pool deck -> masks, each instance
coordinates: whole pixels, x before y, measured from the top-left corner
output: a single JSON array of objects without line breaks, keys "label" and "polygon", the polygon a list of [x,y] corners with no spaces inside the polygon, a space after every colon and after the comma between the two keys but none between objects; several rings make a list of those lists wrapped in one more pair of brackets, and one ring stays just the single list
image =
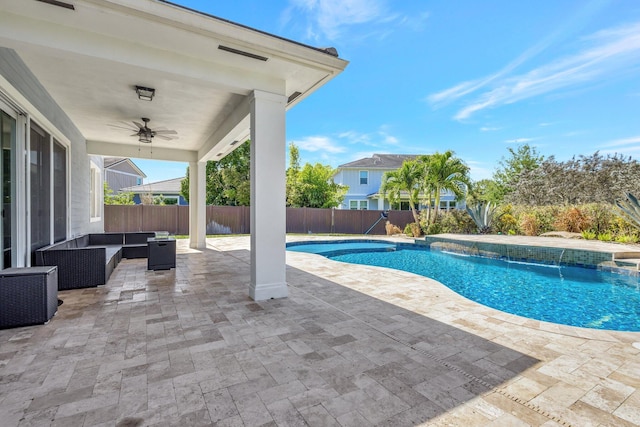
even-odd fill
[{"label": "pool deck", "polygon": [[[3,426],[126,426],[151,425],[292,426],[418,426],[640,426],[640,348],[640,333],[591,330],[541,322],[500,312],[465,299],[432,279],[389,269],[339,263],[314,254],[287,252],[289,298],[259,302],[248,299],[249,265],[249,236],[207,239],[207,250],[190,250],[184,240],[178,241],[177,269],[169,271],[146,271],[146,260],[123,260],[104,287],[59,292],[64,303],[49,324],[0,331],[0,418]],[[529,245],[561,244],[616,249],[603,243],[546,238],[526,238]],[[289,236],[287,241],[344,239],[348,237]],[[473,238],[510,238],[514,236],[477,236]],[[412,242],[405,238],[389,238],[394,241]]]}]

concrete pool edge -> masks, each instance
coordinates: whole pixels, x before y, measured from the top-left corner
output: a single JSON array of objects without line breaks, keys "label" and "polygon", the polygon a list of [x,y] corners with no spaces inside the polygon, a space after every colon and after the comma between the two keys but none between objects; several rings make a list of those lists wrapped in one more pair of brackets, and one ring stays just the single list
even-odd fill
[{"label": "concrete pool edge", "polygon": [[[588,328],[561,324],[532,319],[502,311],[476,302],[457,293],[438,281],[421,275],[385,267],[369,266],[354,264],[347,264],[351,267],[365,268],[374,271],[388,271],[400,275],[410,275],[412,281],[420,281],[427,285],[431,291],[435,289],[431,285],[436,284],[438,289],[436,298],[446,297],[455,306],[462,306],[472,317],[481,316],[518,327],[569,337],[584,339],[591,339],[605,342],[626,343],[631,344],[640,340],[640,332]],[[369,240],[388,241],[405,246],[415,246],[419,241],[402,237],[392,236],[375,236],[375,240],[368,236],[339,236],[313,235],[311,236],[287,236],[287,243],[294,242],[315,242],[328,241],[336,243],[340,241]],[[345,264],[328,258],[323,255],[299,252],[289,252],[295,256],[311,257],[331,263]],[[392,302],[422,315],[433,315],[427,310],[411,308],[411,304],[400,298]],[[459,310],[450,311],[448,307],[443,317],[439,316],[433,318],[447,323],[459,314]],[[468,322],[465,315],[457,321],[458,325]],[[337,272],[335,268],[328,268],[332,273],[326,278],[330,278]],[[551,238],[540,238],[544,241]],[[486,236],[473,236],[482,238]],[[555,244],[561,243],[555,240]],[[470,330],[476,330],[473,326]]]},{"label": "concrete pool edge", "polygon": [[[624,261],[630,259],[640,258],[640,247],[631,247],[627,245],[585,241],[552,237],[498,236],[485,236],[489,241],[477,238],[480,236],[444,234],[445,235],[429,235],[415,241],[417,245],[426,246],[433,250],[440,250],[495,259],[507,259],[513,261],[531,262],[549,265],[554,265],[595,269],[621,274],[636,276],[640,276],[639,263]],[[578,247],[586,244],[592,247]]]}]

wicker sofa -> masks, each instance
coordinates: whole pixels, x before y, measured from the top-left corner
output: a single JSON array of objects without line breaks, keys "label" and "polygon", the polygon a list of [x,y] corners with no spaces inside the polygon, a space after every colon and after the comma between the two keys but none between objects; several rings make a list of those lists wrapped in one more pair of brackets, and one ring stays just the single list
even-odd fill
[{"label": "wicker sofa", "polygon": [[58,266],[58,289],[61,290],[93,287],[106,284],[111,274],[122,258],[147,258],[147,239],[155,236],[155,232],[136,232],[132,233],[94,233],[81,236],[38,249],[36,253],[36,265],[43,266]]}]

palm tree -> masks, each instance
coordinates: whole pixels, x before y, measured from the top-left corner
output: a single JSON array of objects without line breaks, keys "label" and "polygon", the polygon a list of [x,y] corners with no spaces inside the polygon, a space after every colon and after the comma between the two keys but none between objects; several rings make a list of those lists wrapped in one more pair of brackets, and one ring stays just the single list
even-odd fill
[{"label": "palm tree", "polygon": [[409,206],[412,212],[416,224],[419,224],[419,217],[416,206],[419,201],[420,186],[423,180],[423,168],[419,162],[415,161],[405,161],[399,169],[385,173],[382,180],[381,191],[388,199],[392,205],[400,202],[403,193],[408,193],[409,199]]},{"label": "palm tree", "polygon": [[470,186],[469,167],[464,164],[461,159],[454,157],[454,152],[448,149],[446,152],[433,154],[424,159],[426,169],[424,175],[423,187],[426,194],[430,193],[434,194],[435,204],[435,214],[432,219],[432,223],[436,221],[440,207],[440,199],[442,191],[450,191],[458,198],[462,197],[465,193],[464,188]]}]

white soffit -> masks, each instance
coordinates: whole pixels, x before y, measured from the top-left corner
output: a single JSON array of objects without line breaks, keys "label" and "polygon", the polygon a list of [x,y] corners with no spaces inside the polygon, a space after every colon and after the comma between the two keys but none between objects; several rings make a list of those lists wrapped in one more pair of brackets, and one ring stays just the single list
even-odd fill
[{"label": "white soffit", "polygon": [[[243,120],[245,98],[255,89],[290,96],[296,92],[302,93],[289,107],[300,101],[343,70],[347,62],[322,51],[220,19],[198,13],[159,0],[64,0],[74,6],[72,10],[33,0],[14,1],[0,0],[0,45],[14,49],[80,130],[96,152],[102,144],[113,154],[113,144],[139,146],[138,140],[125,130],[113,129],[109,124],[138,121],[143,117],[151,117],[150,128],[162,127],[178,131],[178,139],[171,141],[153,140],[154,154],[166,151],[171,158],[174,150],[188,151],[182,158],[211,156],[218,152],[229,152],[231,147],[217,147],[209,141],[213,137],[220,141],[220,125],[234,119],[237,126],[226,125],[239,135],[248,135],[247,120]],[[139,101],[133,88],[136,84],[157,89],[153,102]],[[223,50],[220,46],[266,58],[266,61]],[[227,135],[225,144],[234,139],[234,135]]]}]

